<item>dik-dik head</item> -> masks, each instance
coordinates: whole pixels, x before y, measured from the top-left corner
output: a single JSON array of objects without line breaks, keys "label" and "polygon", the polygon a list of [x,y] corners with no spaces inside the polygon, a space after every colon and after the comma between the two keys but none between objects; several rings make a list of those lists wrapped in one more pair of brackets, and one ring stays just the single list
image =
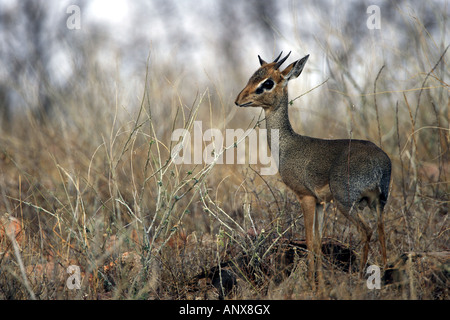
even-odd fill
[{"label": "dik-dik head", "polygon": [[251,76],[245,88],[241,91],[236,99],[235,104],[241,107],[262,107],[266,109],[270,109],[275,108],[281,104],[284,98],[287,99],[287,87],[288,81],[296,78],[300,75],[309,56],[308,55],[292,63],[282,71],[278,70],[288,57],[289,57],[290,53],[280,60],[282,52],[280,54],[273,62],[269,63],[266,62],[258,56],[261,67]]}]

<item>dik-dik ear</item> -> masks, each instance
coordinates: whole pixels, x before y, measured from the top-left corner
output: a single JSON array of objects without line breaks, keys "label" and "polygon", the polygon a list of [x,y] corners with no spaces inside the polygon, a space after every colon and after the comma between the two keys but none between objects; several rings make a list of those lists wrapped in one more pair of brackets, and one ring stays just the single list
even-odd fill
[{"label": "dik-dik ear", "polygon": [[301,59],[294,62],[284,69],[281,73],[284,79],[288,81],[297,78],[301,73],[309,57],[309,54]]}]

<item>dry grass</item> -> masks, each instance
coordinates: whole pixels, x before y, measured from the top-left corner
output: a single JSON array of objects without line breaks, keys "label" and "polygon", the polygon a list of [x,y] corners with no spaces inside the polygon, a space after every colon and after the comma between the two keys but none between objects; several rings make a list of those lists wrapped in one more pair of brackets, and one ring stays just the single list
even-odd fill
[{"label": "dry grass", "polygon": [[[18,114],[7,130],[0,135],[0,299],[215,299],[221,296],[239,299],[449,299],[450,263],[448,259],[424,253],[449,251],[449,225],[448,212],[450,187],[448,69],[448,53],[441,51],[435,60],[402,87],[392,87],[390,66],[386,66],[359,88],[360,92],[348,96],[333,87],[319,86],[321,94],[310,98],[311,105],[333,102],[345,110],[340,124],[327,125],[325,120],[336,118],[324,109],[315,110],[322,121],[308,123],[305,129],[293,120],[295,129],[319,137],[341,137],[366,138],[381,144],[393,161],[392,187],[385,217],[388,259],[395,267],[394,281],[382,285],[381,290],[369,290],[353,268],[348,273],[332,263],[324,263],[325,286],[317,291],[306,276],[306,263],[301,250],[289,251],[282,241],[303,237],[304,232],[301,209],[293,193],[286,188],[278,176],[259,176],[257,165],[221,165],[217,164],[175,165],[169,155],[174,145],[169,139],[174,128],[185,128],[192,132],[193,121],[203,121],[203,128],[251,128],[256,122],[241,109],[232,120],[227,118],[235,92],[226,94],[208,89],[187,99],[174,82],[157,80],[163,78],[162,71],[149,68],[141,98],[136,106],[122,97],[120,90],[102,83],[102,87],[93,87],[90,95],[54,97],[60,104],[70,106],[64,114],[54,113],[52,119],[38,121],[30,115]],[[357,230],[330,207],[326,220],[325,235],[360,253]],[[80,265],[82,278],[81,290],[69,290],[66,285],[68,265]],[[382,263],[375,233],[369,258],[369,264]],[[222,287],[226,281],[236,282],[229,293],[217,283],[217,273],[222,279]],[[361,111],[350,108],[351,104],[362,105]],[[291,117],[298,119],[297,110],[293,107]],[[91,83],[101,83],[93,73]]]}]

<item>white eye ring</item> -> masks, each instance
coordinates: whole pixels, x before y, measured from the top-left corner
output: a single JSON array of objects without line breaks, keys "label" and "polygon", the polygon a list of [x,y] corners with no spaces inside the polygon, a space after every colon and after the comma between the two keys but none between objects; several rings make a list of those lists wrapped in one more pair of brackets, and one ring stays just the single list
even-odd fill
[{"label": "white eye ring", "polygon": [[269,92],[275,87],[275,83],[272,79],[268,78],[260,82],[256,90],[255,91],[256,94],[261,94],[265,91],[269,91]]}]

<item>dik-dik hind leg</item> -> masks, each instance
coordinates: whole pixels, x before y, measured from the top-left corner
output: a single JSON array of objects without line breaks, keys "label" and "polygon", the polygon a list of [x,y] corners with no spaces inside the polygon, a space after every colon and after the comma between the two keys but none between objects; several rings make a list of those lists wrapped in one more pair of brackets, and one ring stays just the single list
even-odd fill
[{"label": "dik-dik hind leg", "polygon": [[362,254],[360,264],[360,277],[363,278],[368,257],[369,247],[370,240],[372,235],[372,230],[366,223],[361,216],[359,212],[355,212],[357,213],[352,218],[360,233],[362,244]]},{"label": "dik-dik hind leg", "polygon": [[[368,257],[369,245],[372,233],[371,229],[360,215],[354,208],[348,209],[344,208],[343,206],[338,204],[338,208],[341,213],[356,226],[360,234],[362,245],[362,250],[360,264],[360,277],[362,278],[364,275],[365,266],[367,262]],[[352,212],[350,211],[355,210]]]},{"label": "dik-dik hind leg", "polygon": [[316,203],[314,218],[314,237],[315,257],[317,261],[316,266],[318,289],[324,288],[324,282],[322,266],[322,238],[323,224],[325,209],[325,205],[319,204]]},{"label": "dik-dik hind leg", "polygon": [[378,234],[381,250],[383,261],[384,267],[386,267],[387,263],[387,254],[385,236],[384,226],[383,215],[383,209],[379,201],[378,200],[376,205],[377,217],[377,228]]}]

